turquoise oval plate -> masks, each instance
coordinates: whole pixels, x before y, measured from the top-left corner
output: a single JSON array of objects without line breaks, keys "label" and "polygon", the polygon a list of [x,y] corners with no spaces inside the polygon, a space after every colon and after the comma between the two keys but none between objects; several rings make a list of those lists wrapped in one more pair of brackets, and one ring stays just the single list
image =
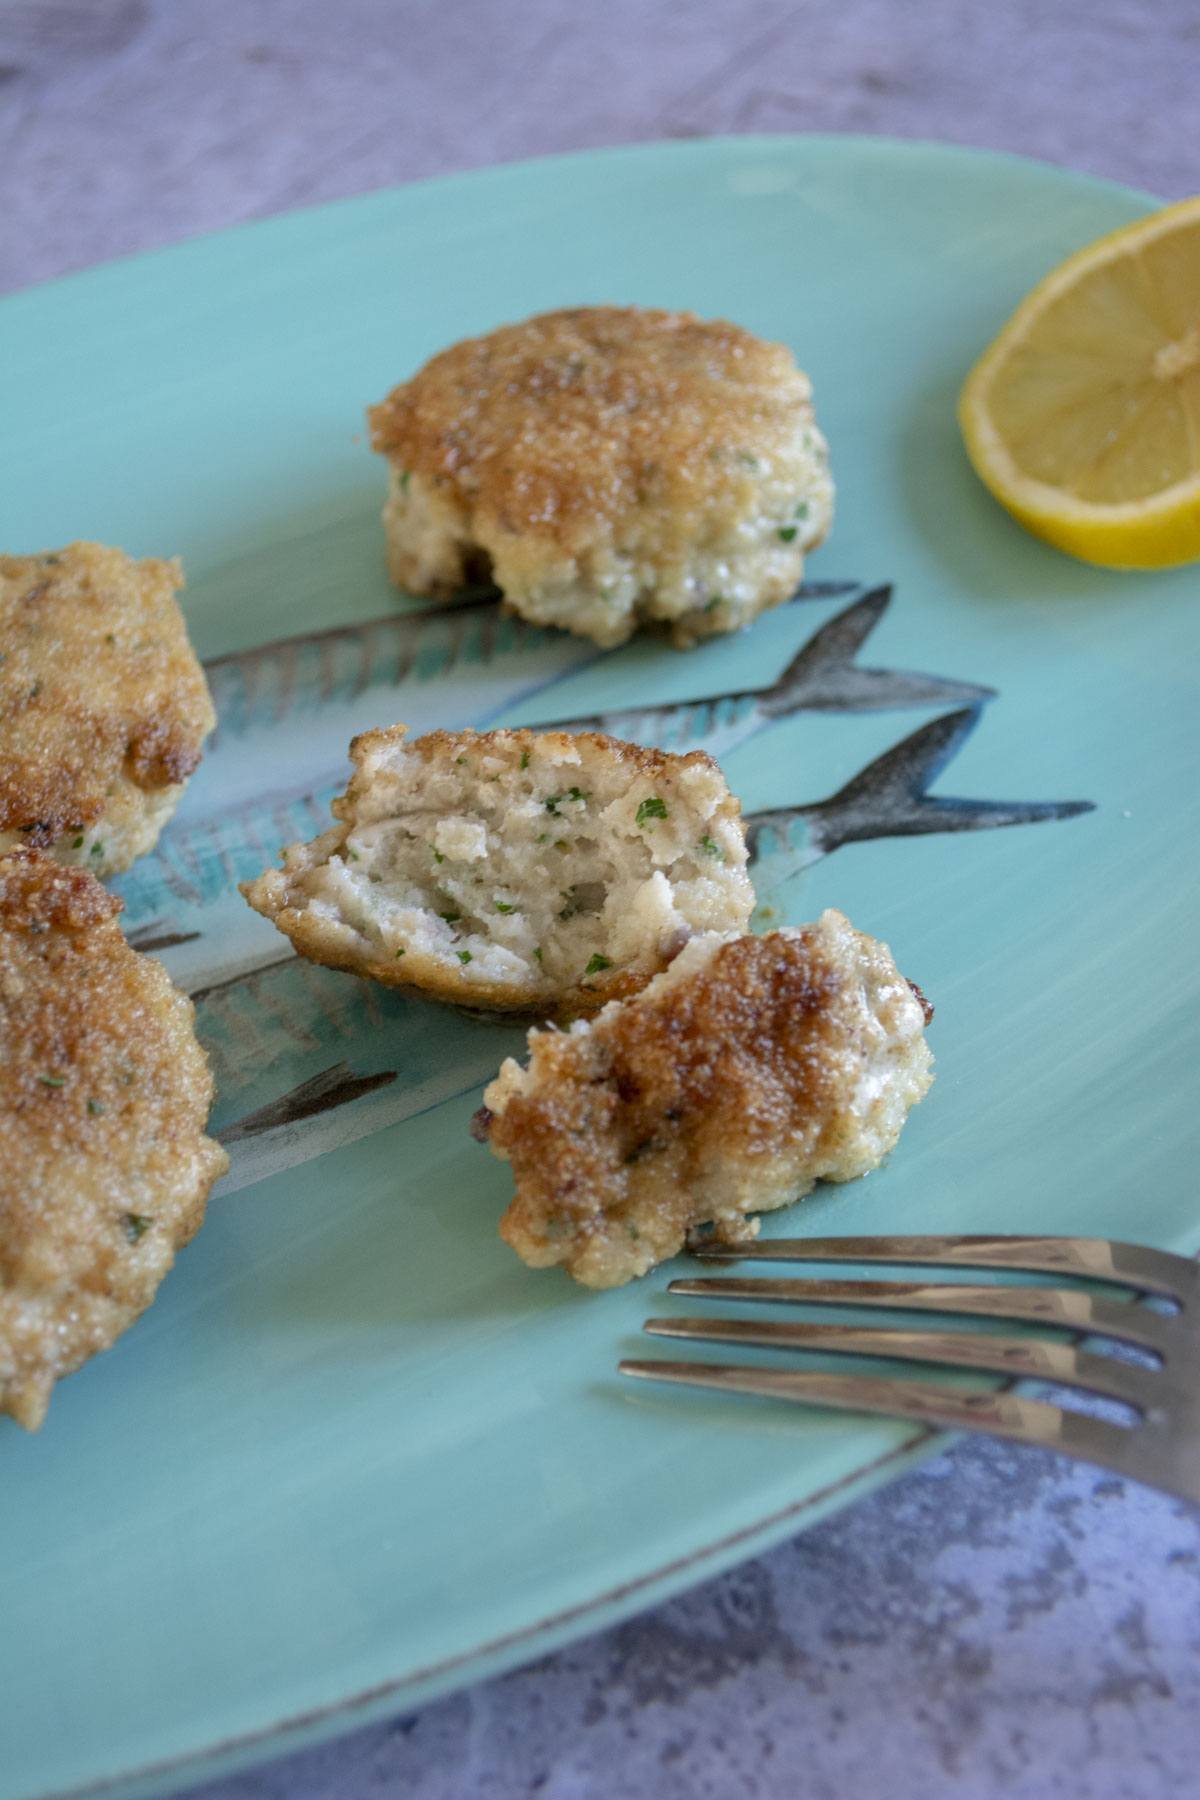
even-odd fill
[{"label": "turquoise oval plate", "polygon": [[[879,140],[744,140],[637,148],[474,174],[273,220],[14,296],[0,304],[5,403],[0,543],[27,552],[84,536],[186,559],[188,616],[219,700],[220,734],[159,851],[122,881],[128,927],[195,994],[234,1168],[153,1309],[118,1345],[61,1386],[39,1437],[0,1426],[0,1789],[9,1798],[106,1784],[145,1793],[477,1680],[676,1590],[842,1504],[928,1447],[903,1427],[622,1384],[615,1374],[670,1273],[603,1296],[522,1267],[495,1235],[510,1179],[466,1132],[482,1083],[520,1036],[297,964],[231,888],[321,821],[354,728],[404,719],[416,726],[603,716],[669,742],[712,746],[756,823],[759,888],[770,918],[800,920],[833,903],[885,941],[933,999],[939,1079],[888,1167],[771,1222],[772,1231],[1048,1230],[1130,1236],[1190,1252],[1200,1239],[1195,926],[1200,577],[1110,575],[1070,561],[1021,533],[974,480],[958,441],[953,400],[967,368],[1025,290],[1065,253],[1148,209],[1148,198],[1019,161]],[[693,308],[788,342],[811,373],[839,484],[838,522],[804,593],[741,636],[682,655],[643,643],[613,654],[501,620],[487,602],[438,613],[396,601],[381,568],[381,468],[364,445],[362,408],[450,340],[560,304],[614,300]]]}]

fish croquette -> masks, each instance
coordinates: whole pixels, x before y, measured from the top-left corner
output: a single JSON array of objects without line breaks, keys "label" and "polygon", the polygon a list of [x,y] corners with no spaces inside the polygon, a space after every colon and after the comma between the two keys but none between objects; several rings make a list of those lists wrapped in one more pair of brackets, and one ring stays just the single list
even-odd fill
[{"label": "fish croquette", "polygon": [[640,626],[661,622],[680,646],[740,627],[792,595],[801,579],[805,553],[822,542],[830,527],[834,495],[825,440],[815,424],[810,382],[785,346],[762,340],[737,325],[652,308],[597,306],[552,312],[454,344],[369,411],[373,446],[391,463],[384,517],[390,572],[397,585],[416,595],[445,599],[470,580],[494,580],[510,609],[536,624],[560,626],[607,647],[623,643]]},{"label": "fish croquette", "polygon": [[310,842],[283,851],[284,866],[242,887],[252,907],[268,916],[309,959],[471,1008],[574,1017],[644,985],[697,932],[744,929],[754,904],[741,812],[715,762],[701,751],[676,756],[591,733],[519,730],[434,732],[409,742],[402,726],[360,735],[350,747],[356,769],[346,794],[332,804],[339,826]]},{"label": "fish croquette", "polygon": [[155,559],[135,561],[117,549],[83,541],[40,556],[0,556],[0,854],[18,845],[45,849],[60,862],[104,875],[123,870],[152,847],[177,804],[216,720],[211,698],[174,595],[184,581],[178,562]]},{"label": "fish croquette", "polygon": [[511,1162],[517,1192],[500,1225],[501,1236],[533,1267],[562,1265],[579,1283],[600,1288],[622,1284],[678,1252],[695,1229],[711,1225],[720,1239],[736,1243],[758,1232],[757,1214],[803,1197],[818,1180],[844,1182],[873,1170],[896,1144],[909,1110],[930,1087],[932,1058],[924,1036],[927,1005],[898,971],[887,947],[855,930],[841,914],[827,910],[817,923],[758,936],[696,938],[639,994],[563,1031],[532,1030],[527,1067],[509,1058],[486,1090],[476,1129],[497,1155]]},{"label": "fish croquette", "polygon": [[111,1344],[149,1306],[178,1249],[200,1229],[210,1188],[228,1164],[225,1153],[204,1131],[214,1089],[207,1061],[194,1036],[192,1003],[175,989],[159,962],[130,948],[116,919],[122,905],[87,871],[63,867],[39,851],[19,849],[0,860],[0,1187],[0,1409],[32,1431],[41,1425],[55,1383]]}]

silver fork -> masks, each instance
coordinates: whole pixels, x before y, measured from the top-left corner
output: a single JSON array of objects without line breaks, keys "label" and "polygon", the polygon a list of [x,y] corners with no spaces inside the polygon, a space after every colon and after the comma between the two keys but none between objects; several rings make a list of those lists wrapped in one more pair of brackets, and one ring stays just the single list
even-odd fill
[{"label": "silver fork", "polygon": [[[966,1391],[930,1381],[692,1361],[624,1360],[619,1369],[627,1375],[820,1407],[912,1419],[929,1426],[982,1432],[1064,1453],[1197,1503],[1200,1497],[1200,1266],[1184,1257],[1142,1246],[1097,1238],[957,1236],[915,1236],[781,1240],[696,1247],[704,1261],[866,1263],[1038,1272],[1115,1284],[1128,1291],[1123,1298],[1096,1295],[1080,1288],[817,1278],[720,1276],[674,1280],[667,1292],[707,1299],[863,1307],[1013,1321],[1067,1330],[1076,1342],[963,1330],[916,1330],[831,1323],[757,1321],[724,1317],[651,1318],[644,1329],[653,1336],[743,1346],[884,1358],[1001,1375],[1084,1391],[1123,1403],[1136,1417],[1127,1425],[997,1389]],[[1120,1359],[1089,1342],[1094,1337],[1149,1353],[1155,1367]],[[1171,1315],[1135,1301],[1148,1295],[1175,1303]]]}]

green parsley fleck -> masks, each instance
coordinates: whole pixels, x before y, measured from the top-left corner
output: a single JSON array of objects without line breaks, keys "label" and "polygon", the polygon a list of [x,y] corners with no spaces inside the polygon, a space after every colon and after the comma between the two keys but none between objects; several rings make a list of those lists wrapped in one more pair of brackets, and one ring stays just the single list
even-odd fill
[{"label": "green parsley fleck", "polygon": [[110,632],[105,634],[105,643],[110,646],[115,646],[116,642],[116,638],[114,633]]},{"label": "green parsley fleck", "polygon": [[723,862],[725,860],[724,853],[718,844],[710,836],[706,835],[699,840],[699,848],[705,854]]},{"label": "green parsley fleck", "polygon": [[779,529],[777,534],[781,541],[785,543],[789,543],[793,541],[797,535],[797,526],[787,526]]},{"label": "green parsley fleck", "polygon": [[460,921],[462,917],[461,913],[451,911],[438,914],[444,921],[450,924]]},{"label": "green parsley fleck", "polygon": [[603,971],[612,967],[611,960],[599,953],[593,953],[585,969],[585,975],[589,975]]},{"label": "green parsley fleck", "polygon": [[809,513],[809,505],[807,501],[802,501],[797,504],[794,513],[794,518],[801,520],[807,520]]},{"label": "green parsley fleck", "polygon": [[103,844],[98,841],[92,844],[89,853],[90,857],[100,857],[103,853]]},{"label": "green parsley fleck", "polygon": [[435,848],[433,850],[433,854],[435,862],[440,865],[445,861],[445,856]]},{"label": "green parsley fleck", "polygon": [[411,476],[411,471],[405,470],[401,472],[399,479],[399,485],[401,493],[407,493],[409,487]]},{"label": "green parsley fleck", "polygon": [[538,835],[535,841],[538,844],[543,844],[549,842],[549,833],[545,832]]},{"label": "green parsley fleck", "polygon": [[707,614],[711,613],[724,603],[724,596],[717,595],[710,598],[702,610]]},{"label": "green parsley fleck", "polygon": [[530,752],[527,750],[522,753],[519,766],[522,771],[528,768],[530,761]]},{"label": "green parsley fleck", "polygon": [[556,840],[554,846],[559,852],[565,852],[569,850],[570,846],[566,840]]},{"label": "green parsley fleck", "polygon": [[495,910],[499,913],[507,915],[516,910],[514,905],[510,903],[499,901],[494,901]]},{"label": "green parsley fleck", "polygon": [[457,954],[461,964],[465,965],[469,963],[473,960],[472,955],[469,951],[464,950],[460,950]]},{"label": "green parsley fleck", "polygon": [[558,806],[566,800],[584,804],[590,795],[576,786],[572,786],[567,792],[550,796],[545,801],[546,810],[552,814],[557,815]]},{"label": "green parsley fleck", "polygon": [[535,947],[532,953],[535,960],[542,964],[543,958],[543,952],[541,947]]},{"label": "green parsley fleck", "polygon": [[406,954],[406,947],[400,947],[395,952],[395,959],[398,959],[402,957]]},{"label": "green parsley fleck", "polygon": [[352,849],[348,849],[348,856],[349,860],[357,862],[360,858],[358,853]]},{"label": "green parsley fleck", "polygon": [[664,801],[658,796],[652,796],[639,803],[636,813],[636,823],[639,827],[644,825],[649,819],[667,819],[668,811]]},{"label": "green parsley fleck", "polygon": [[61,1075],[43,1074],[38,1075],[37,1079],[42,1084],[48,1087],[57,1089],[62,1088],[65,1084],[65,1077]]},{"label": "green parsley fleck", "polygon": [[75,836],[72,842],[72,848],[77,849],[83,846],[84,840],[84,834],[80,834]]},{"label": "green parsley fleck", "polygon": [[128,1241],[132,1244],[137,1243],[149,1228],[153,1221],[150,1217],[134,1213],[123,1214],[122,1222]]},{"label": "green parsley fleck", "polygon": [[87,1102],[87,1111],[92,1116],[103,1116],[106,1111],[105,1105],[93,1098],[89,1098]]},{"label": "green parsley fleck", "polygon": [[464,755],[456,758],[456,766],[462,766],[466,764],[467,760],[466,756]]}]

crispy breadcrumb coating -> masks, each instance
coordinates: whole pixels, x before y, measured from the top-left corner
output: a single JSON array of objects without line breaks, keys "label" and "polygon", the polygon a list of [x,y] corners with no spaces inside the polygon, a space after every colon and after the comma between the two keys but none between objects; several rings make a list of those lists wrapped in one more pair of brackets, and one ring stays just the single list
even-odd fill
[{"label": "crispy breadcrumb coating", "polygon": [[796,591],[806,551],[823,541],[831,523],[833,496],[825,441],[815,424],[810,383],[788,350],[727,322],[638,307],[583,307],[549,313],[451,346],[369,411],[373,446],[390,459],[392,483],[384,514],[391,575],[408,592],[445,598],[469,579],[493,578],[511,609],[538,623],[562,626],[607,646],[622,643],[642,623],[666,622],[679,645],[739,627]]},{"label": "crispy breadcrumb coating", "polygon": [[224,1151],[203,1133],[214,1089],[207,1061],[194,1036],[192,1004],[173,987],[161,963],[130,948],[116,920],[121,906],[87,871],[63,868],[41,852],[20,849],[0,860],[0,1369],[0,1409],[31,1431],[41,1425],[55,1382],[113,1343],[151,1302],[178,1249],[200,1228],[210,1187],[228,1165]]},{"label": "crispy breadcrumb coating", "polygon": [[201,758],[202,743],[216,723],[211,698],[174,595],[184,581],[177,561],[133,560],[118,550],[85,541],[37,556],[0,556],[0,854],[17,845],[45,848],[59,861],[102,875],[122,870],[153,846]]},{"label": "crispy breadcrumb coating", "polygon": [[755,936],[697,938],[641,994],[563,1032],[533,1030],[525,1069],[510,1058],[486,1091],[478,1128],[495,1153],[511,1162],[517,1191],[500,1225],[501,1234],[531,1267],[562,1264],[575,1279],[594,1288],[621,1284],[681,1250],[691,1231],[709,1224],[729,1242],[755,1234],[759,1223],[747,1216],[784,1205],[807,1194],[818,1180],[846,1181],[874,1169],[896,1143],[908,1111],[929,1089],[932,1057],[923,1036],[927,1007],[899,973],[887,947],[854,930],[841,914],[828,910],[816,924]]}]

